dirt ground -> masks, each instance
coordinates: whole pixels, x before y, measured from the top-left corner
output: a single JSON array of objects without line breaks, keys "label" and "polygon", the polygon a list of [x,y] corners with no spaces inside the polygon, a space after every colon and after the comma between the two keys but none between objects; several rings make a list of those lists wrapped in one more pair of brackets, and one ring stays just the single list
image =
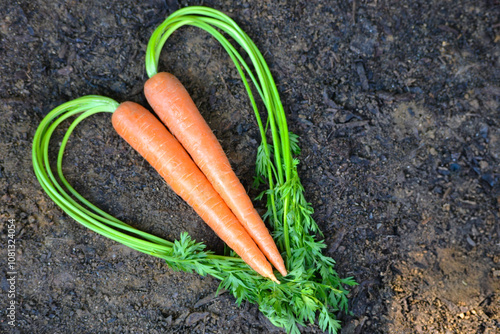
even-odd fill
[{"label": "dirt ground", "polygon": [[[353,276],[360,284],[350,294],[351,315],[339,314],[343,324],[342,334],[377,333],[500,333],[500,4],[499,0],[463,1],[326,1],[179,1],[171,0],[5,1],[0,7],[0,163],[1,267],[0,332],[15,333],[263,333],[279,331],[260,315],[255,305],[244,304],[238,308],[229,293],[215,296],[218,280],[170,270],[161,260],[129,250],[82,227],[56,207],[43,192],[31,168],[31,144],[37,125],[52,108],[66,101],[88,94],[106,95],[119,101],[132,100],[146,105],[142,90],[145,81],[144,56],[148,39],[156,26],[171,12],[187,5],[203,4],[227,12],[242,26],[263,52],[278,85],[292,131],[300,135],[302,180],[340,276]],[[185,230],[220,253],[222,245],[186,204],[170,191],[155,171],[112,130],[109,115],[96,115],[79,126],[69,145],[64,168],[69,182],[93,203],[134,226],[171,240]],[[243,184],[251,186],[259,135],[245,91],[227,54],[212,38],[195,28],[183,28],[171,37],[161,57],[161,69],[172,72],[181,79],[220,140]],[[7,235],[8,219],[16,219],[16,327],[8,326]],[[310,324],[303,333],[320,333],[318,327]]]}]

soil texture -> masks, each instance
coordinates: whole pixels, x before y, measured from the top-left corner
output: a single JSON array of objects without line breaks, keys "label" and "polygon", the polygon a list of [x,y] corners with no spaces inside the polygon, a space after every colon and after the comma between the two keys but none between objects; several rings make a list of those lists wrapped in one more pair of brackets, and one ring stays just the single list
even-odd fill
[{"label": "soil texture", "polygon": [[[217,279],[173,271],[159,259],[136,252],[85,229],[61,211],[41,189],[31,167],[31,143],[38,124],[51,109],[64,102],[88,94],[106,95],[120,101],[132,100],[147,106],[142,90],[146,77],[144,62],[147,41],[155,28],[171,13],[182,6],[203,4],[228,13],[252,38],[265,56],[278,86],[291,130],[300,136],[300,176],[328,246],[327,251],[337,262],[336,269],[342,277],[354,276],[359,284],[350,292],[350,314],[338,314],[343,324],[342,334],[377,333],[500,333],[500,4],[499,0],[465,1],[415,0],[288,1],[60,0],[4,1],[0,8],[0,165],[1,267],[0,332],[9,333],[279,333],[260,313],[257,306],[243,303],[240,308],[228,293],[216,296]],[[83,121],[68,144],[64,168],[68,181],[92,203],[134,226],[173,241],[184,231],[221,253],[224,246],[187,205],[167,187],[158,174],[112,130],[110,115],[100,114]],[[183,82],[225,149],[238,176],[254,197],[252,186],[259,133],[247,96],[236,69],[222,47],[206,33],[193,27],[180,29],[168,40],[160,60],[160,69],[171,72]],[[8,325],[8,219],[16,220],[16,327]],[[314,323],[303,328],[303,333],[321,333]]]}]

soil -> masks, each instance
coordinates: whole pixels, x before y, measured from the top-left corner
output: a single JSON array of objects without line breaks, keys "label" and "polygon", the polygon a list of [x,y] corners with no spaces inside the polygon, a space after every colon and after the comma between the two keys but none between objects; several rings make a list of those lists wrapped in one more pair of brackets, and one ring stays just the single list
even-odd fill
[{"label": "soil", "polygon": [[[215,295],[217,279],[172,271],[160,260],[131,250],[89,231],[62,212],[44,193],[31,170],[31,143],[38,124],[54,106],[86,94],[106,95],[120,101],[132,100],[146,105],[142,90],[145,81],[144,56],[148,39],[156,26],[178,7],[201,4],[220,9],[234,18],[262,50],[278,85],[291,130],[301,136],[300,175],[331,254],[341,277],[354,276],[359,285],[350,291],[350,314],[339,314],[343,324],[342,333],[500,333],[500,4],[499,0],[469,1],[286,1],[191,1],[40,0],[36,1],[4,1],[0,9],[0,67],[3,75],[0,85],[0,211],[2,226],[0,268],[7,273],[7,220],[16,219],[16,327],[9,326],[7,316],[9,282],[5,273],[1,278],[1,332],[14,333],[254,333],[280,332],[258,313],[257,306],[243,303],[239,308],[230,294]],[[109,115],[96,115],[80,125],[70,142],[64,168],[69,182],[94,204],[135,226],[171,240],[185,230],[220,253],[223,245],[184,202],[168,188],[154,170],[112,130]],[[246,93],[227,54],[209,35],[194,28],[183,28],[170,38],[160,60],[162,70],[170,71],[181,79],[220,140],[242,182],[250,189],[259,135]],[[320,333],[315,324],[303,328],[303,333]]]}]

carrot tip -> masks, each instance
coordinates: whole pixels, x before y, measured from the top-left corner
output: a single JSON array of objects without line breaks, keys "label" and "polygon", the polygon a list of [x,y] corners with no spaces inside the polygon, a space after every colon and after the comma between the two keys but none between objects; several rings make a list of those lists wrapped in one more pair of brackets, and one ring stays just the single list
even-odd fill
[{"label": "carrot tip", "polygon": [[270,274],[269,278],[273,281],[278,284],[280,284],[280,281],[278,280],[277,279],[274,275],[275,274]]}]

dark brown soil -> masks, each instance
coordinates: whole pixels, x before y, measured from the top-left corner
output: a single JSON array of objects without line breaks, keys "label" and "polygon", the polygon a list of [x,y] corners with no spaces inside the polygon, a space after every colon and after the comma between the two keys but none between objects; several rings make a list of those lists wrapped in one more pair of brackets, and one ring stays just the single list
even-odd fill
[{"label": "dark brown soil", "polygon": [[[360,285],[353,289],[350,298],[351,315],[341,315],[344,333],[500,333],[500,4],[499,0],[470,1],[282,1],[194,1],[228,12],[254,40],[266,57],[278,84],[291,129],[301,137],[301,177],[340,276],[354,276]],[[41,119],[56,105],[86,94],[106,95],[121,101],[132,100],[145,104],[142,88],[145,81],[144,56],[149,35],[167,15],[188,2],[172,0],[6,1],[0,7],[0,151],[0,186],[2,230],[0,268],[7,273],[7,221],[16,219],[17,239],[16,327],[7,324],[7,275],[2,275],[1,332],[23,333],[267,333],[276,330],[260,315],[255,305],[237,306],[229,294],[213,297],[219,283],[213,278],[171,271],[161,260],[129,250],[84,228],[56,207],[38,184],[31,167],[31,140]],[[185,230],[220,252],[223,246],[186,204],[170,191],[154,170],[113,132],[109,115],[95,115],[79,127],[70,143],[64,169],[71,184],[95,204],[137,227],[172,240]],[[183,28],[170,39],[161,58],[161,68],[177,75],[186,86],[223,145],[244,185],[251,185],[259,135],[244,89],[228,56],[210,36],[194,28]],[[304,333],[320,333],[316,325],[305,328]]]}]

